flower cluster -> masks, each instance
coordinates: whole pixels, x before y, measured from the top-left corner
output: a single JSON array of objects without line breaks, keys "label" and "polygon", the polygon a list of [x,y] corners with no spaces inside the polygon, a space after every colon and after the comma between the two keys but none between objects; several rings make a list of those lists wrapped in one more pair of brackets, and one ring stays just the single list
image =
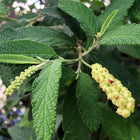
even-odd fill
[{"label": "flower cluster", "polygon": [[96,80],[99,84],[99,85],[106,94],[108,99],[112,100],[112,103],[117,106],[117,110],[116,112],[120,115],[121,115],[125,118],[129,117],[132,111],[133,112],[134,112],[135,102],[135,100],[132,96],[131,98],[131,93],[127,88],[122,85],[121,81],[120,81],[117,79],[111,74],[109,72],[107,69],[102,67],[103,66],[97,63],[96,63],[91,65],[92,71],[92,78]]},{"label": "flower cluster", "polygon": [[20,73],[20,76],[16,76],[14,81],[12,81],[11,85],[6,89],[5,94],[8,95],[12,95],[16,89],[17,90],[18,90],[23,82],[38,70],[38,68],[33,65],[34,66],[30,66],[27,70],[26,68],[25,71]]}]

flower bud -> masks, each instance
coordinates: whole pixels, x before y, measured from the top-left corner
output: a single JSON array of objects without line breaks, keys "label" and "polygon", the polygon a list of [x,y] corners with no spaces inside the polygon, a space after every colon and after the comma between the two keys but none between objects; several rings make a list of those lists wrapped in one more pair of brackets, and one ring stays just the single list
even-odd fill
[{"label": "flower bud", "polygon": [[20,75],[15,77],[15,78],[14,82],[13,80],[10,86],[6,89],[5,94],[8,95],[12,95],[16,89],[17,90],[18,90],[23,82],[27,79],[39,69],[37,68],[33,65],[34,66],[32,66],[27,69],[25,69],[25,71],[20,73]]},{"label": "flower bud", "polygon": [[127,88],[122,85],[121,81],[120,81],[117,79],[111,74],[109,72],[107,69],[102,67],[102,65],[101,65],[97,63],[91,65],[92,70],[91,75],[92,73],[92,78],[96,80],[99,84],[99,85],[102,89],[107,95],[107,99],[113,100],[112,101],[112,102],[116,107],[117,105],[117,109],[116,113],[117,113],[125,118],[129,117],[132,112],[134,111],[135,104],[135,100],[132,96],[131,98],[131,93]]}]

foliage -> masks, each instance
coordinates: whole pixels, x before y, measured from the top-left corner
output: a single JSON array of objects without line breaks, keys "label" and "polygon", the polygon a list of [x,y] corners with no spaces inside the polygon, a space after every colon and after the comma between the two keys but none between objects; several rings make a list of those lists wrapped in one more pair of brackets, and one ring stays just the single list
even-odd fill
[{"label": "foliage", "polygon": [[[12,90],[13,95],[7,97],[7,104],[3,107],[7,112],[4,114],[1,111],[0,123],[2,127],[0,129],[0,135],[17,140],[66,140],[89,140],[93,139],[102,140],[140,140],[139,106],[140,100],[140,71],[139,67],[140,63],[140,29],[139,20],[140,22],[139,9],[140,1],[136,0],[112,0],[109,6],[105,6],[103,1],[96,0],[92,1],[88,0],[52,0],[46,1],[44,9],[40,9],[35,13],[30,13],[12,18],[10,17],[11,9],[6,8],[15,1],[4,1],[0,0],[0,74],[2,79],[8,90],[8,86],[11,85],[12,89],[17,89],[17,91]],[[128,119],[121,117],[115,112],[118,107],[113,105],[113,100],[111,101],[106,97],[107,91],[100,91],[113,83],[112,79],[107,79],[109,75],[102,76],[101,72],[99,72],[91,78],[91,71],[93,63],[98,63],[103,66],[102,70],[109,71],[110,77],[114,77],[121,81],[122,85],[121,89],[116,89],[112,90],[112,96],[114,92],[118,94],[125,85],[130,97],[132,95],[135,99],[135,110]],[[4,124],[4,116],[9,117],[9,112],[13,106],[17,105],[21,100],[26,108],[26,112],[21,119],[14,127],[8,128],[9,126]],[[20,82],[11,82],[20,80],[18,75],[22,75],[21,80],[23,84],[20,87]],[[101,85],[101,79],[107,80],[104,81],[105,85]],[[102,71],[99,67],[97,71]],[[85,6],[88,3],[90,7]],[[112,97],[117,100],[118,98],[111,96]],[[119,108],[123,107],[119,104]],[[32,71],[30,67],[34,69]],[[128,98],[126,95],[124,98]]]}]

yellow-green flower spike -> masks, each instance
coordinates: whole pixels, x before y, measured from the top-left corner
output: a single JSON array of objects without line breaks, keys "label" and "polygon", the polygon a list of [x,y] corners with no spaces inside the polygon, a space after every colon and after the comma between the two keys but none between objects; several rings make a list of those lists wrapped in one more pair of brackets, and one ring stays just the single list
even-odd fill
[{"label": "yellow-green flower spike", "polygon": [[27,70],[26,68],[25,71],[20,73],[20,75],[15,77],[15,78],[14,82],[13,80],[10,86],[6,89],[5,94],[8,95],[12,95],[16,89],[17,90],[18,90],[23,82],[27,79],[38,70],[38,67],[36,67],[33,65],[34,66],[30,66]]},{"label": "yellow-green flower spike", "polygon": [[97,63],[91,65],[92,71],[92,78],[96,80],[99,84],[99,85],[106,94],[108,99],[112,100],[112,102],[116,107],[117,105],[117,109],[116,113],[117,113],[125,118],[129,117],[132,112],[134,112],[135,103],[135,99],[132,97],[131,93],[127,88],[122,85],[121,81],[120,81],[117,79],[111,74],[110,74],[108,70],[101,65]]}]

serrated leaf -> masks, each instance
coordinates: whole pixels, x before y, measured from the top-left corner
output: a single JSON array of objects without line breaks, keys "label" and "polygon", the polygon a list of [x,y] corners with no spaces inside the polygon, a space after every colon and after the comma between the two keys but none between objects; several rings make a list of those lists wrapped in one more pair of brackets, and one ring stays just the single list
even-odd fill
[{"label": "serrated leaf", "polygon": [[6,5],[2,2],[0,0],[0,15],[7,15],[8,13],[8,11]]},{"label": "serrated leaf", "polygon": [[102,65],[104,67],[108,69],[110,73],[114,75],[114,77],[120,80],[124,86],[128,88],[132,93],[132,94],[136,100],[137,103],[140,103],[140,97],[139,90],[140,92],[140,87],[138,83],[134,77],[133,79],[133,77],[127,69],[121,66],[118,62],[114,60],[103,56],[103,58],[101,55],[97,54],[92,54],[93,59],[93,63],[98,63]]},{"label": "serrated leaf", "polygon": [[0,43],[0,54],[13,54],[22,55],[26,55],[34,57],[38,56],[45,57],[49,57],[53,56],[57,57],[57,55],[52,48],[46,45],[32,41],[28,40],[11,40],[7,41]]},{"label": "serrated leaf", "polygon": [[119,10],[116,10],[112,12],[107,18],[104,22],[101,28],[101,32],[100,30],[101,36],[102,36],[109,26],[112,21],[116,15],[118,11]]},{"label": "serrated leaf", "polygon": [[64,131],[65,131],[64,140],[91,140],[91,134],[89,130],[83,122],[78,111],[76,98],[75,95],[75,89],[76,91],[75,86],[76,86],[75,82],[73,82],[69,89],[67,94],[65,98],[63,110],[63,123],[62,123]]},{"label": "serrated leaf", "polygon": [[25,127],[13,126],[15,127],[10,127],[8,130],[9,133],[13,140],[31,140],[31,138],[34,140],[36,140],[36,135],[33,128],[31,127]]},{"label": "serrated leaf", "polygon": [[21,64],[39,64],[40,62],[40,61],[31,57],[26,56],[22,55],[16,55],[6,54],[4,55],[0,55],[0,62],[5,63]]},{"label": "serrated leaf", "polygon": [[41,72],[38,78],[36,78],[33,84],[33,98],[32,103],[33,111],[32,109],[33,115],[33,123],[36,131],[37,137],[37,139],[46,140],[50,140],[51,138],[51,136],[54,130],[55,124],[56,110],[57,98],[58,96],[59,82],[61,75],[61,60],[57,59],[58,60],[54,60],[53,62],[48,64]]},{"label": "serrated leaf", "polygon": [[116,16],[113,20],[110,26],[110,27],[116,25],[122,24],[123,22],[124,17],[127,15],[127,11],[132,5],[134,1],[135,0],[116,0],[112,2],[111,3],[105,10],[104,13],[97,17],[97,22],[99,26],[100,27],[101,27],[106,18],[110,15],[110,12],[111,14],[114,10],[118,9],[119,11]]},{"label": "serrated leaf", "polygon": [[126,45],[124,46],[129,45],[140,45],[140,25],[138,24],[132,24],[128,25],[125,25],[119,26],[115,28],[114,28],[111,30],[106,31],[104,35],[102,36],[100,41],[98,42],[102,45]]},{"label": "serrated leaf", "polygon": [[60,0],[59,3],[58,7],[68,14],[75,18],[80,24],[81,28],[85,31],[86,34],[90,36],[94,36],[96,33],[98,29],[97,30],[97,25],[95,20],[95,16],[91,9],[87,8],[83,3],[71,1],[69,0]]},{"label": "serrated leaf", "polygon": [[140,59],[140,46],[117,46],[117,47],[119,51],[129,55],[135,58],[136,58]]},{"label": "serrated leaf", "polygon": [[76,87],[76,91],[77,103],[79,111],[79,113],[80,113],[83,120],[87,126],[88,127],[92,130],[97,130],[99,127],[101,120],[101,116],[98,104],[97,88],[88,74],[82,73],[80,73]]},{"label": "serrated leaf", "polygon": [[75,45],[75,42],[60,29],[53,29],[46,27],[37,27],[33,26],[35,27],[29,27],[13,28],[7,28],[1,31],[0,32],[0,42],[3,42],[11,40],[11,41],[26,40],[34,41],[35,42],[50,46],[54,46],[71,45]]},{"label": "serrated leaf", "polygon": [[112,140],[130,140],[134,139],[135,140],[139,140],[140,136],[140,129],[138,129],[135,125],[130,123],[130,122],[118,115],[105,105],[104,104],[100,104],[100,106],[102,110],[102,124],[104,129],[111,139]]}]

